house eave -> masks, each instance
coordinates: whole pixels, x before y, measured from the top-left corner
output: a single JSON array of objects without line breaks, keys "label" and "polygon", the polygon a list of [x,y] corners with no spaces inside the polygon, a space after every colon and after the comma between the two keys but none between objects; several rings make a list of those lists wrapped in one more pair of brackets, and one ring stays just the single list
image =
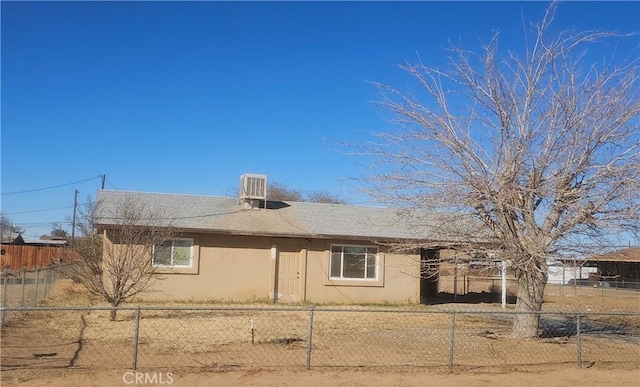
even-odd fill
[{"label": "house eave", "polygon": [[[195,233],[198,234],[211,234],[235,236],[282,238],[329,240],[340,240],[364,242],[378,244],[394,244],[418,247],[432,246],[435,248],[453,248],[471,244],[483,245],[490,244],[488,241],[477,241],[473,242],[465,241],[458,241],[442,239],[424,239],[388,236],[376,236],[337,234],[297,233],[258,231],[217,229],[189,228],[178,228],[176,233],[181,234]],[[101,231],[107,229],[114,229],[118,227],[117,225],[107,224],[99,224],[97,228]]]}]

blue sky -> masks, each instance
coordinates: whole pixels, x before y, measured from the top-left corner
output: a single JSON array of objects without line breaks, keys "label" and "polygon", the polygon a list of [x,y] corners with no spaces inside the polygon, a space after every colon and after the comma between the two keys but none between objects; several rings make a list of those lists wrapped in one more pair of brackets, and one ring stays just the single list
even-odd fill
[{"label": "blue sky", "polygon": [[[408,78],[395,65],[420,58],[429,65],[442,66],[447,60],[442,48],[451,42],[476,50],[496,29],[501,31],[502,46],[518,51],[523,37],[523,20],[538,21],[544,13],[547,2],[298,2],[1,2],[1,169],[2,213],[27,230],[26,237],[50,233],[52,222],[62,221],[72,213],[74,190],[78,188],[80,202],[100,188],[100,174],[106,174],[106,188],[114,189],[227,196],[243,172],[267,174],[270,179],[301,190],[327,190],[353,203],[367,202],[351,179],[360,176],[366,160],[337,151],[336,141],[356,142],[370,140],[369,133],[390,128],[374,102],[380,100],[378,90],[367,81],[389,83],[403,90]],[[640,31],[640,5],[636,2],[569,2],[560,4],[554,28],[598,29],[636,32]],[[618,53],[631,52],[638,55],[638,36],[614,42]]]}]

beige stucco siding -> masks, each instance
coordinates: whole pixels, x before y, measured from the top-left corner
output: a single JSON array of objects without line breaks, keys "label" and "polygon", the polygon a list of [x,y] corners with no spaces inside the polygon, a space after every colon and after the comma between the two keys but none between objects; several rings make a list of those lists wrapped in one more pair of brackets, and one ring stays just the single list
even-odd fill
[{"label": "beige stucco siding", "polygon": [[200,235],[187,235],[194,238],[199,250],[199,263],[197,274],[168,273],[163,275],[163,279],[154,285],[155,292],[145,294],[143,298],[153,300],[215,301],[267,301],[269,294],[269,275],[271,268],[270,250],[271,246],[270,238],[229,236],[198,234]]},{"label": "beige stucco siding", "polygon": [[[380,247],[378,277],[374,280],[330,280],[329,275],[330,245],[335,244],[376,246],[372,243],[341,240],[257,237],[202,234],[183,235],[194,239],[194,246],[197,250],[194,262],[196,266],[188,274],[176,272],[163,274],[163,280],[157,282],[153,288],[154,292],[143,294],[141,298],[149,300],[216,301],[272,301],[279,298],[278,302],[339,303],[419,303],[419,256],[390,253]],[[285,284],[280,277],[288,275],[289,290],[284,290]],[[290,271],[287,275],[283,265],[286,258]],[[295,293],[291,298],[289,293]]]},{"label": "beige stucco siding", "polygon": [[343,281],[330,279],[328,271],[330,256],[329,251],[331,244],[350,244],[376,246],[372,243],[337,240],[330,241],[320,240],[314,240],[311,244],[307,257],[308,274],[307,285],[307,302],[316,303],[417,303],[419,299],[419,256],[385,252],[383,248],[380,249],[380,259],[378,271],[378,281]]}]

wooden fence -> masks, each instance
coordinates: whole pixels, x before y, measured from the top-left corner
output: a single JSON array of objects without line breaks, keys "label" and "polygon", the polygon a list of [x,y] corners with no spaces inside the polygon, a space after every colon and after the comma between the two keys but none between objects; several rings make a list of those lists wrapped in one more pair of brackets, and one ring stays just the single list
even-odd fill
[{"label": "wooden fence", "polygon": [[19,245],[1,244],[0,269],[19,270],[23,268],[30,269],[49,266],[53,264],[69,261],[68,257],[70,252],[67,248],[59,246],[45,246]]}]

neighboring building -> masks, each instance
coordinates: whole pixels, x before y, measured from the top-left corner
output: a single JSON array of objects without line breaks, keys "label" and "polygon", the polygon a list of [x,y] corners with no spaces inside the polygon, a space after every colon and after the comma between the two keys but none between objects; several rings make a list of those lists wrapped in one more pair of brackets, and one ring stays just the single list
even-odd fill
[{"label": "neighboring building", "polygon": [[[266,201],[266,177],[263,182],[258,174],[258,188],[243,191],[240,199],[234,198],[100,190],[97,197],[100,207],[98,226],[104,231],[107,243],[112,242],[115,223],[110,215],[122,200],[133,198],[151,208],[162,208],[181,234],[168,245],[156,250],[151,262],[160,268],[164,278],[156,283],[152,292],[142,295],[148,300],[199,300],[299,302],[326,303],[418,303],[437,289],[437,277],[421,278],[420,272],[426,261],[454,253],[434,246],[455,246],[458,241],[450,235],[443,235],[444,225],[421,216],[419,228],[392,209],[323,203]],[[409,241],[429,241],[430,251],[415,247],[409,251],[396,252],[388,244]]]},{"label": "neighboring building", "polygon": [[2,236],[2,244],[6,244],[19,245],[25,244],[25,241],[21,234],[16,234],[15,236],[11,235],[6,236]]},{"label": "neighboring building", "polygon": [[19,245],[42,246],[67,246],[68,242],[66,238],[51,236],[47,235],[43,235],[38,239],[25,239],[22,234],[18,234],[14,237],[4,237],[2,243],[4,244]]},{"label": "neighboring building", "polygon": [[41,235],[40,238],[28,243],[31,244],[35,244],[55,246],[67,246],[69,243],[68,238],[64,236],[46,235]]},{"label": "neighboring building", "polygon": [[65,255],[64,249],[68,244],[66,239],[41,237],[41,239],[29,240],[25,240],[19,233],[16,237],[1,244],[0,255],[0,269],[17,270],[25,269],[30,270],[38,268],[46,267],[60,263]]},{"label": "neighboring building", "polygon": [[548,278],[547,283],[557,285],[588,285],[590,276],[597,273],[597,268],[594,263],[590,262],[583,258],[564,258],[560,259],[552,260],[547,261],[548,267]]},{"label": "neighboring building", "polygon": [[597,266],[597,274],[590,277],[593,282],[598,281],[601,286],[610,287],[616,287],[640,289],[640,247],[631,247],[625,249],[589,258],[587,261]]}]

